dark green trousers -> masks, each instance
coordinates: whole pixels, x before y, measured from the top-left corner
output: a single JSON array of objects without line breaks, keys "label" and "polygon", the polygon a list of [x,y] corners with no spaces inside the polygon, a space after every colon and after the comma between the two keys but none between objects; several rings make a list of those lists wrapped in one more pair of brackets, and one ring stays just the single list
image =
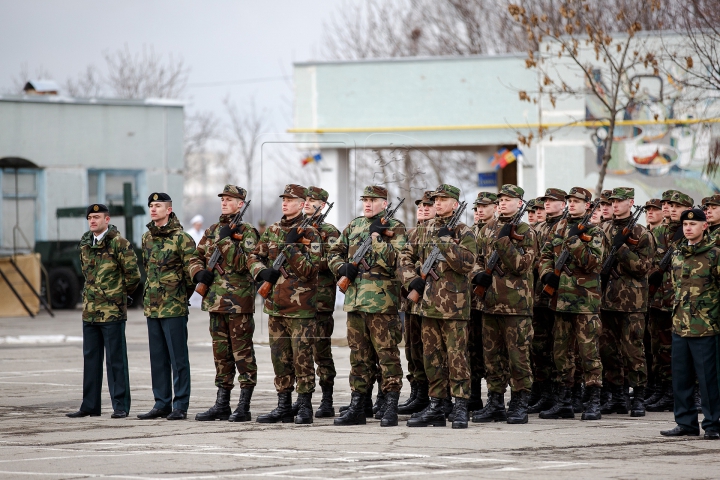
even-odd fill
[{"label": "dark green trousers", "polygon": [[[188,410],[190,394],[190,367],[187,342],[188,338],[188,332],[187,328],[188,316],[168,318],[147,318],[148,334],[151,369],[152,389],[155,401],[154,407],[161,410],[176,409],[184,411]],[[173,399],[173,386],[175,395]]]},{"label": "dark green trousers", "polygon": [[121,410],[129,413],[131,404],[127,351],[125,335],[126,321],[107,323],[97,323],[83,322],[83,351],[84,361],[83,384],[83,400],[80,410],[95,414],[101,414],[101,394],[103,375],[103,360],[105,355],[108,384],[113,410]]}]

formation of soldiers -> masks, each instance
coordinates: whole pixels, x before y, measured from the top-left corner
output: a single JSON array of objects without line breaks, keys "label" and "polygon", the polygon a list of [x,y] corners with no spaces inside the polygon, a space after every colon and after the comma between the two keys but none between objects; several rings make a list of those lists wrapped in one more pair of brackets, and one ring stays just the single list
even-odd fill
[{"label": "formation of soldiers", "polygon": [[[187,300],[194,290],[204,295],[202,309],[209,312],[218,397],[211,408],[195,416],[196,420],[251,421],[250,405],[258,374],[253,339],[256,294],[264,298],[278,407],[256,418],[257,423],[312,423],[316,372],[323,395],[313,417],[336,417],[332,394],[336,374],[330,344],[337,287],[343,292],[350,360],[351,401],[334,421],[335,425],[360,425],[373,415],[385,427],[398,425],[398,415],[409,415],[408,427],[441,426],[468,428],[468,422],[528,423],[528,414],[538,413],[540,418],[598,420],[605,414],[644,416],[646,411],[675,411],[678,427],[665,435],[684,434],[698,429],[697,413],[702,407],[706,437],[720,437],[720,397],[717,368],[698,360],[697,339],[717,340],[720,329],[720,247],[720,194],[704,199],[702,209],[693,207],[693,198],[673,189],[639,207],[634,205],[634,189],[622,187],[604,191],[598,200],[585,188],[547,189],[542,197],[525,201],[523,188],[506,183],[498,193],[480,192],[473,203],[474,225],[461,223],[466,205],[458,188],[444,183],[415,201],[418,222],[409,228],[395,218],[386,187],[368,185],[361,194],[362,213],[341,231],[326,221],[328,193],[321,188],[289,184],[282,193],[282,218],[261,233],[243,219],[247,190],[228,184],[220,194],[222,214],[197,244],[181,229],[168,194],[154,192],[148,200],[152,219],[143,238],[143,262],[148,273],[143,298],[148,325],[155,407],[138,418],[186,419],[190,390],[190,374],[187,353]],[[115,418],[126,417],[130,409],[124,329],[127,304],[139,282],[138,263],[128,241],[119,236],[103,204],[88,207],[89,230],[81,242],[81,259],[86,279],[83,310],[85,369],[82,407],[71,416],[99,415],[103,348],[108,356],[108,377]],[[403,331],[411,395],[399,404],[403,373],[399,351]],[[234,411],[229,402],[236,372],[241,390]],[[686,362],[670,358],[674,347],[686,350]],[[488,385],[486,403],[480,393],[483,377]],[[375,404],[371,401],[375,382],[379,386]],[[644,211],[647,227],[637,222]],[[678,376],[676,363],[686,365]]]}]

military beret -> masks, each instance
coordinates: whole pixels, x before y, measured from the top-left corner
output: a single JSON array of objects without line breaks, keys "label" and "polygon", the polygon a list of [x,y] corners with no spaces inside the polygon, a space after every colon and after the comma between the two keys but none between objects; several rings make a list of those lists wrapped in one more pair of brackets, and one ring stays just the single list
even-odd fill
[{"label": "military beret", "polygon": [[602,190],[599,199],[600,204],[610,204],[612,203],[610,199],[612,195],[613,191],[611,190]]},{"label": "military beret", "polygon": [[245,200],[247,195],[247,191],[243,188],[233,185],[227,184],[224,188],[222,193],[218,194],[218,197],[227,196],[240,199]]},{"label": "military beret", "polygon": [[86,214],[86,219],[88,218],[91,213],[101,213],[105,212],[105,213],[109,214],[109,211],[108,207],[103,204],[91,204],[91,205],[87,207]]},{"label": "military beret", "polygon": [[432,193],[432,197],[445,197],[452,198],[456,200],[459,200],[460,193],[460,189],[454,186],[447,184],[440,184]]},{"label": "military beret", "polygon": [[720,205],[720,194],[716,194],[711,196],[704,199],[703,200],[703,205]]},{"label": "military beret", "polygon": [[160,192],[156,192],[151,194],[150,194],[148,198],[148,205],[149,207],[152,202],[172,202],[171,198],[168,194]]},{"label": "military beret", "polygon": [[634,188],[628,187],[618,187],[613,189],[610,196],[607,198],[610,200],[615,200],[615,199],[619,200],[634,199]]},{"label": "military beret", "polygon": [[544,197],[539,197],[535,199],[535,206],[536,210],[539,209],[545,210],[544,201]]},{"label": "military beret", "polygon": [[680,218],[681,222],[686,220],[705,221],[707,220],[705,213],[701,209],[697,208],[693,208],[683,212]]},{"label": "military beret", "polygon": [[433,201],[431,197],[433,191],[429,190],[424,192],[422,198],[418,199],[415,201],[415,205],[419,205],[421,203],[427,205],[432,205]]},{"label": "military beret", "polygon": [[476,198],[472,204],[476,206],[481,204],[488,205],[497,203],[497,196],[495,193],[487,192],[479,192]]},{"label": "military beret", "polygon": [[645,209],[649,208],[653,208],[662,209],[662,201],[659,199],[649,199],[651,200],[647,201],[645,205],[644,204]]},{"label": "military beret", "polygon": [[669,189],[671,190],[666,190],[666,191],[662,193],[661,200],[663,202],[669,202],[673,194],[677,192],[677,190]]},{"label": "military beret", "polygon": [[504,184],[501,188],[498,196],[505,195],[513,198],[517,198],[522,199],[524,194],[524,190],[520,187],[512,184]]},{"label": "military beret", "polygon": [[387,199],[388,193],[387,188],[381,186],[375,185],[366,186],[363,191],[361,198],[380,198]]},{"label": "military beret", "polygon": [[679,205],[685,206],[692,209],[694,203],[693,198],[683,193],[678,191],[674,191],[674,192],[668,201],[672,203],[681,204]]},{"label": "military beret", "polygon": [[283,193],[278,197],[291,198],[299,198],[304,200],[306,197],[306,190],[303,186],[295,184],[286,185]]},{"label": "military beret", "polygon": [[584,188],[580,187],[573,187],[565,198],[571,198],[569,197],[577,198],[583,200],[587,202],[591,201],[592,197],[591,192]]},{"label": "military beret", "polygon": [[565,201],[567,193],[564,190],[556,188],[548,188],[543,196],[538,198],[542,201],[551,200]]},{"label": "military beret", "polygon": [[313,186],[309,186],[306,191],[306,197],[311,199],[320,200],[324,202],[327,202],[329,195],[327,191],[319,187]]}]

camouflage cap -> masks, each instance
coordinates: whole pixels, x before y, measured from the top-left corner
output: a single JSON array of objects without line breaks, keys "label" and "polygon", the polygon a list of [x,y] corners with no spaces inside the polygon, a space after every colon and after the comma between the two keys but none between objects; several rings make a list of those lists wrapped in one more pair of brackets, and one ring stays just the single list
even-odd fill
[{"label": "camouflage cap", "polygon": [[166,193],[160,192],[155,192],[151,194],[150,194],[148,198],[148,207],[150,206],[152,202],[172,202],[172,200],[170,196]]},{"label": "camouflage cap", "polygon": [[322,202],[327,202],[329,195],[327,191],[319,187],[313,186],[309,186],[306,191],[306,198],[314,199],[324,201]]},{"label": "camouflage cap", "polygon": [[610,200],[621,200],[634,199],[634,188],[628,187],[618,187],[613,189],[611,195],[607,198]]},{"label": "camouflage cap", "polygon": [[387,199],[388,193],[387,188],[381,186],[376,185],[366,186],[360,198],[380,198]]},{"label": "camouflage cap", "polygon": [[645,209],[649,208],[653,208],[662,209],[662,203],[660,199],[649,199],[651,200],[647,201],[645,205],[644,204]]},{"label": "camouflage cap", "polygon": [[703,200],[703,205],[719,205],[720,207],[720,194],[716,194],[711,196],[704,199]]},{"label": "camouflage cap", "polygon": [[233,185],[227,184],[224,188],[222,193],[218,194],[218,197],[227,196],[240,199],[245,200],[247,195],[247,191],[243,188]]},{"label": "camouflage cap", "polygon": [[104,212],[108,214],[109,216],[109,210],[107,206],[103,204],[91,204],[91,205],[87,207],[86,214],[86,219],[88,218],[91,213],[100,213]]},{"label": "camouflage cap", "polygon": [[704,221],[708,220],[705,214],[701,209],[697,208],[693,208],[683,212],[680,219],[681,222],[687,220]]},{"label": "camouflage cap", "polygon": [[565,201],[567,193],[564,190],[556,188],[548,188],[543,196],[538,198],[540,200],[543,202],[548,200],[552,200]]},{"label": "camouflage cap", "polygon": [[495,193],[487,192],[479,192],[476,198],[473,203],[473,205],[488,205],[497,203],[497,196]]},{"label": "camouflage cap", "polygon": [[674,193],[679,192],[676,190],[671,189],[662,193],[661,200],[662,202],[666,202],[670,201],[671,198]]},{"label": "camouflage cap", "polygon": [[434,203],[431,197],[431,196],[433,192],[434,191],[430,190],[424,192],[422,197],[419,199],[415,200],[415,205],[419,205],[421,203],[427,205],[431,205]]},{"label": "camouflage cap", "polygon": [[691,208],[693,207],[694,201],[691,197],[683,193],[678,191],[674,191],[674,192],[668,201],[674,203]]},{"label": "camouflage cap", "polygon": [[286,198],[299,198],[304,200],[306,197],[306,188],[300,185],[296,184],[286,184],[284,191],[279,197]]},{"label": "camouflage cap", "polygon": [[611,190],[603,190],[600,195],[599,200],[600,204],[610,204],[612,203],[610,199],[612,195],[613,191]]},{"label": "camouflage cap", "polygon": [[536,209],[537,204],[535,199],[531,199],[527,201],[527,210],[529,211],[533,211],[533,213]]},{"label": "camouflage cap", "polygon": [[498,197],[505,195],[513,198],[517,198],[522,199],[524,194],[524,189],[518,186],[511,184],[504,184],[501,188]]},{"label": "camouflage cap", "polygon": [[536,210],[539,209],[545,210],[544,202],[544,198],[546,197],[539,197],[535,199],[535,206]]},{"label": "camouflage cap", "polygon": [[584,188],[580,187],[573,187],[570,191],[565,198],[571,198],[569,197],[577,198],[583,200],[587,202],[591,201],[592,197],[591,192]]},{"label": "camouflage cap", "polygon": [[460,193],[460,189],[454,186],[447,184],[440,184],[432,193],[432,198],[437,197],[445,197],[452,198],[456,200],[459,200]]}]

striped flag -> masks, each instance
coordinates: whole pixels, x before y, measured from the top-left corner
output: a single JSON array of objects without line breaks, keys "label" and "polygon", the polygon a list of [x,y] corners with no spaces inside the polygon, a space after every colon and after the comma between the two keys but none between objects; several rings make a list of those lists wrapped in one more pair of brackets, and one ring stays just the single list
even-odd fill
[{"label": "striped flag", "polygon": [[316,153],[318,154],[308,156],[303,159],[302,160],[302,165],[303,167],[309,164],[318,162],[322,160],[322,158],[321,153]]}]

